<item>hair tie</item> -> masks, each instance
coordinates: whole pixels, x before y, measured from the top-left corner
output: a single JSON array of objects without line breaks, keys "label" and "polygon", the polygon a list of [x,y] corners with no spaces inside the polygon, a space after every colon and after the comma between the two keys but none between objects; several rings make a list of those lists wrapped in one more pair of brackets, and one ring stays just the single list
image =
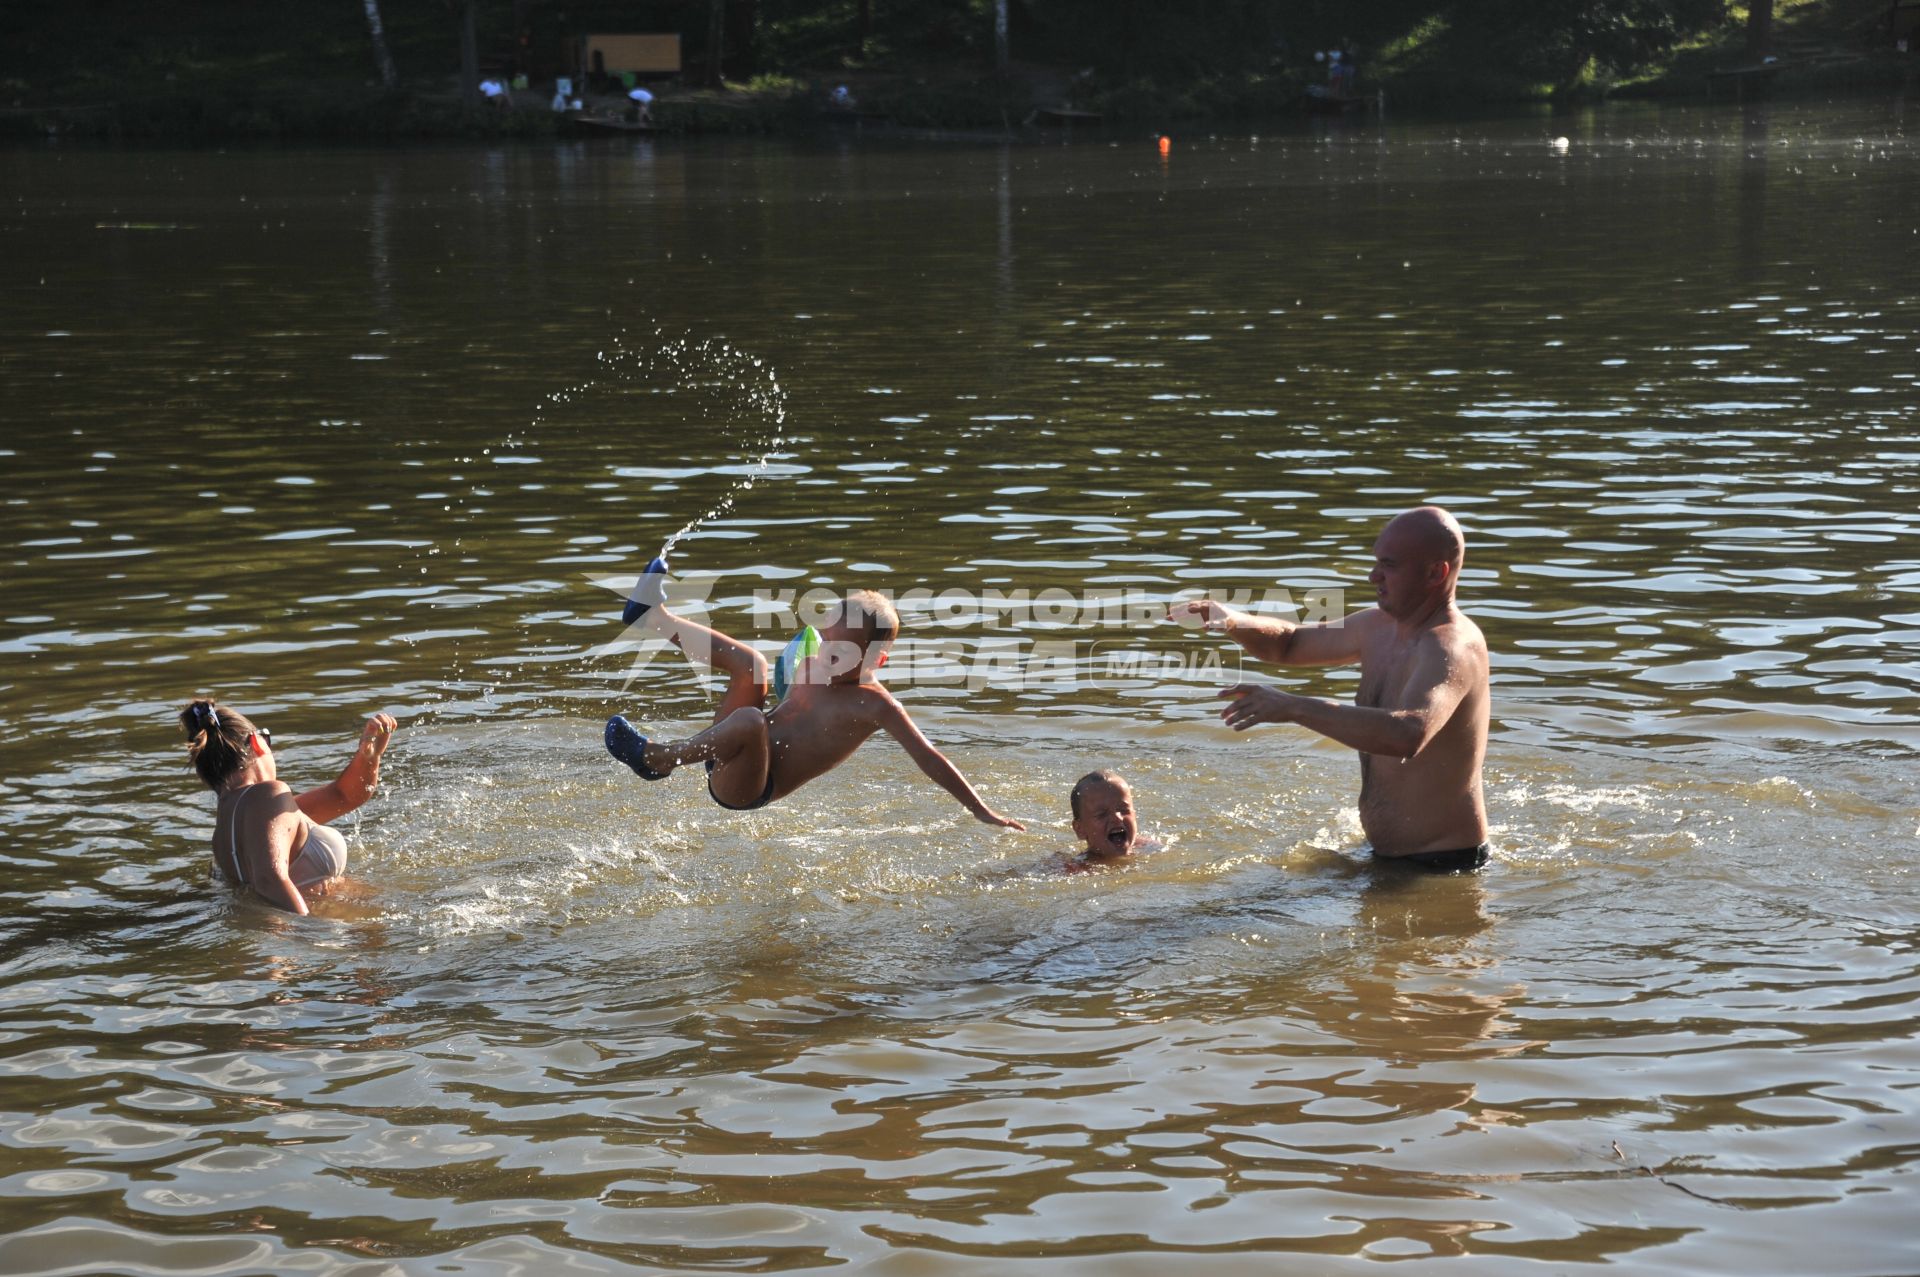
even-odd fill
[{"label": "hair tie", "polygon": [[218,731],[220,726],[220,722],[216,712],[209,703],[196,703],[195,708],[197,714],[206,721],[211,730]]}]

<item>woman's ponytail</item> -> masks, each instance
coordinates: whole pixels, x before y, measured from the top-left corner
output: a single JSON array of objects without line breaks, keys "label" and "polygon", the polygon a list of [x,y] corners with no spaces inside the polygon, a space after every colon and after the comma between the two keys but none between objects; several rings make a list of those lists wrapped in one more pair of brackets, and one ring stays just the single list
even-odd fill
[{"label": "woman's ponytail", "polygon": [[195,699],[180,711],[179,719],[187,740],[186,748],[189,760],[208,787],[217,789],[245,763],[247,745],[257,729],[245,716],[230,708],[220,708],[213,699]]}]

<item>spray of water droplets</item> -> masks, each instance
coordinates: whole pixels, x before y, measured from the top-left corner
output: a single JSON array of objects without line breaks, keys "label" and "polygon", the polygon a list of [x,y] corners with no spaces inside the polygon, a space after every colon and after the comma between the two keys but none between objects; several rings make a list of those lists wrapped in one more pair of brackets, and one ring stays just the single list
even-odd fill
[{"label": "spray of water droplets", "polygon": [[[733,477],[723,495],[664,539],[662,555],[702,525],[729,512],[765,476],[783,445],[787,412],[786,395],[776,371],[759,358],[721,338],[670,337],[657,327],[642,344],[619,337],[596,355],[597,372],[583,382],[548,395],[537,408],[528,435],[537,439],[548,421],[590,395],[612,395],[621,412],[621,424],[654,439],[669,437],[685,441],[689,451],[679,459],[690,465],[711,467],[717,454],[732,459],[718,470]],[[508,447],[519,447],[520,440],[508,439]]]}]

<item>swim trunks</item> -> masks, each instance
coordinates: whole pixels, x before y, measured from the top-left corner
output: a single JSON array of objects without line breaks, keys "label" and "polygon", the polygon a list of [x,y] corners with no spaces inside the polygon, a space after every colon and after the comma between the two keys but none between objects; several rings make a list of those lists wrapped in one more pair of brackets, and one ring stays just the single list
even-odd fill
[{"label": "swim trunks", "polygon": [[736,806],[719,799],[712,791],[712,774],[715,765],[713,759],[707,759],[706,764],[710,797],[719,805],[729,810],[740,811],[756,810],[767,805],[773,799],[775,787],[775,778],[769,765],[766,786],[759,798],[748,805]]},{"label": "swim trunks", "polygon": [[1473,847],[1425,852],[1398,856],[1382,856],[1375,852],[1375,859],[1380,862],[1402,865],[1436,873],[1471,872],[1486,864],[1490,856],[1490,844],[1483,843]]}]

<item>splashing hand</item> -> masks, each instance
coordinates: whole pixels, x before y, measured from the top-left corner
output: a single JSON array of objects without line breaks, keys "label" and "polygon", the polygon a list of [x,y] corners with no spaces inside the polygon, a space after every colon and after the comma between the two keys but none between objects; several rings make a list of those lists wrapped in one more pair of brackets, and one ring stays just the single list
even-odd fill
[{"label": "splashing hand", "polygon": [[390,741],[391,735],[398,727],[397,721],[391,714],[379,713],[368,719],[362,731],[361,748],[376,760],[381,757]]}]

